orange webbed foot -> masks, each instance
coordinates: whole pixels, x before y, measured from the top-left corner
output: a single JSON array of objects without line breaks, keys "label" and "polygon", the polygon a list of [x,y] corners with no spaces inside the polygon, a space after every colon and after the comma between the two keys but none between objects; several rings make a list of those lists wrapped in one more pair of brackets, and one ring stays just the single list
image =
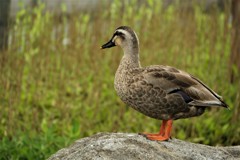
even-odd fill
[{"label": "orange webbed foot", "polygon": [[146,133],[142,133],[141,135],[145,136],[147,139],[152,140],[161,141],[165,141],[171,138],[170,136],[172,125],[173,120],[163,120],[162,125],[160,129],[160,132],[156,134]]},{"label": "orange webbed foot", "polygon": [[166,141],[170,139],[170,137],[163,135],[146,135],[146,138],[150,140],[161,141]]},{"label": "orange webbed foot", "polygon": [[142,135],[146,137],[149,136],[158,136],[162,134],[158,133],[150,133],[145,132],[141,133],[138,134]]}]

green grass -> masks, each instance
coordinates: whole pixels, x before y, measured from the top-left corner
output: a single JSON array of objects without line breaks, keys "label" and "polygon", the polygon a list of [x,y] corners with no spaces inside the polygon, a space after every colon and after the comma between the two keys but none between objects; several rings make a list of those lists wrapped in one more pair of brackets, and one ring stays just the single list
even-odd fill
[{"label": "green grass", "polygon": [[184,140],[211,145],[235,145],[240,144],[240,132],[239,117],[240,99],[239,84],[230,84],[228,73],[230,51],[231,29],[227,15],[217,10],[209,14],[203,13],[199,6],[189,10],[175,5],[163,10],[160,1],[148,0],[146,4],[139,5],[134,1],[122,3],[116,0],[112,4],[100,6],[94,13],[76,13],[66,16],[64,6],[62,6],[63,14],[59,17],[48,11],[43,13],[44,5],[40,5],[31,12],[23,10],[17,15],[16,21],[11,28],[9,49],[0,53],[0,145],[0,159],[45,159],[58,150],[71,144],[75,140],[101,132],[132,132],[136,133],[145,131],[157,132],[161,122],[144,116],[122,103],[117,96],[113,85],[114,75],[122,55],[122,50],[117,47],[103,51],[98,48],[112,37],[113,30],[122,25],[131,26],[139,36],[141,52],[140,56],[142,65],[161,64],[173,66],[191,73],[200,79],[222,96],[229,105],[231,110],[213,108],[206,111],[204,115],[194,118],[175,121],[172,136]]}]

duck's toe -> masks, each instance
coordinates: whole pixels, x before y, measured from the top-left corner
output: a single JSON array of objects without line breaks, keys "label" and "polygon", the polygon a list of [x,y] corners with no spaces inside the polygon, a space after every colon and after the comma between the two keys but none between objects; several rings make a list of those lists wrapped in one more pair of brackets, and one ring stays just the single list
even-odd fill
[{"label": "duck's toe", "polygon": [[159,135],[157,134],[155,135],[151,134],[153,135],[146,135],[146,138],[150,140],[159,141],[166,141],[170,139],[170,137],[163,135]]}]

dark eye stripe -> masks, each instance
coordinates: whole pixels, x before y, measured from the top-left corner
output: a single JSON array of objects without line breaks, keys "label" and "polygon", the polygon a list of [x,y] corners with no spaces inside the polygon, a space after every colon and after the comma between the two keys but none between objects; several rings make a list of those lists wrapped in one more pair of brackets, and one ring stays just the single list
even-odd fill
[{"label": "dark eye stripe", "polygon": [[121,38],[125,39],[125,34],[121,32],[118,31],[114,33],[114,37],[116,34],[116,36],[120,36]]},{"label": "dark eye stripe", "polygon": [[124,37],[124,34],[122,32],[118,32],[118,31],[113,35],[115,35],[119,36]]}]

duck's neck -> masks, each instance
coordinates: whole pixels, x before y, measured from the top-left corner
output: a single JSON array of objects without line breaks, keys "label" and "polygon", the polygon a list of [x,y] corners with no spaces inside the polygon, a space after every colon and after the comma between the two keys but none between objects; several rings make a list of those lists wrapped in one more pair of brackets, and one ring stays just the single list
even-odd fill
[{"label": "duck's neck", "polygon": [[126,69],[130,69],[137,68],[141,67],[139,59],[139,47],[137,46],[133,47],[125,47],[123,48],[124,54],[123,58],[122,59],[119,67]]}]

